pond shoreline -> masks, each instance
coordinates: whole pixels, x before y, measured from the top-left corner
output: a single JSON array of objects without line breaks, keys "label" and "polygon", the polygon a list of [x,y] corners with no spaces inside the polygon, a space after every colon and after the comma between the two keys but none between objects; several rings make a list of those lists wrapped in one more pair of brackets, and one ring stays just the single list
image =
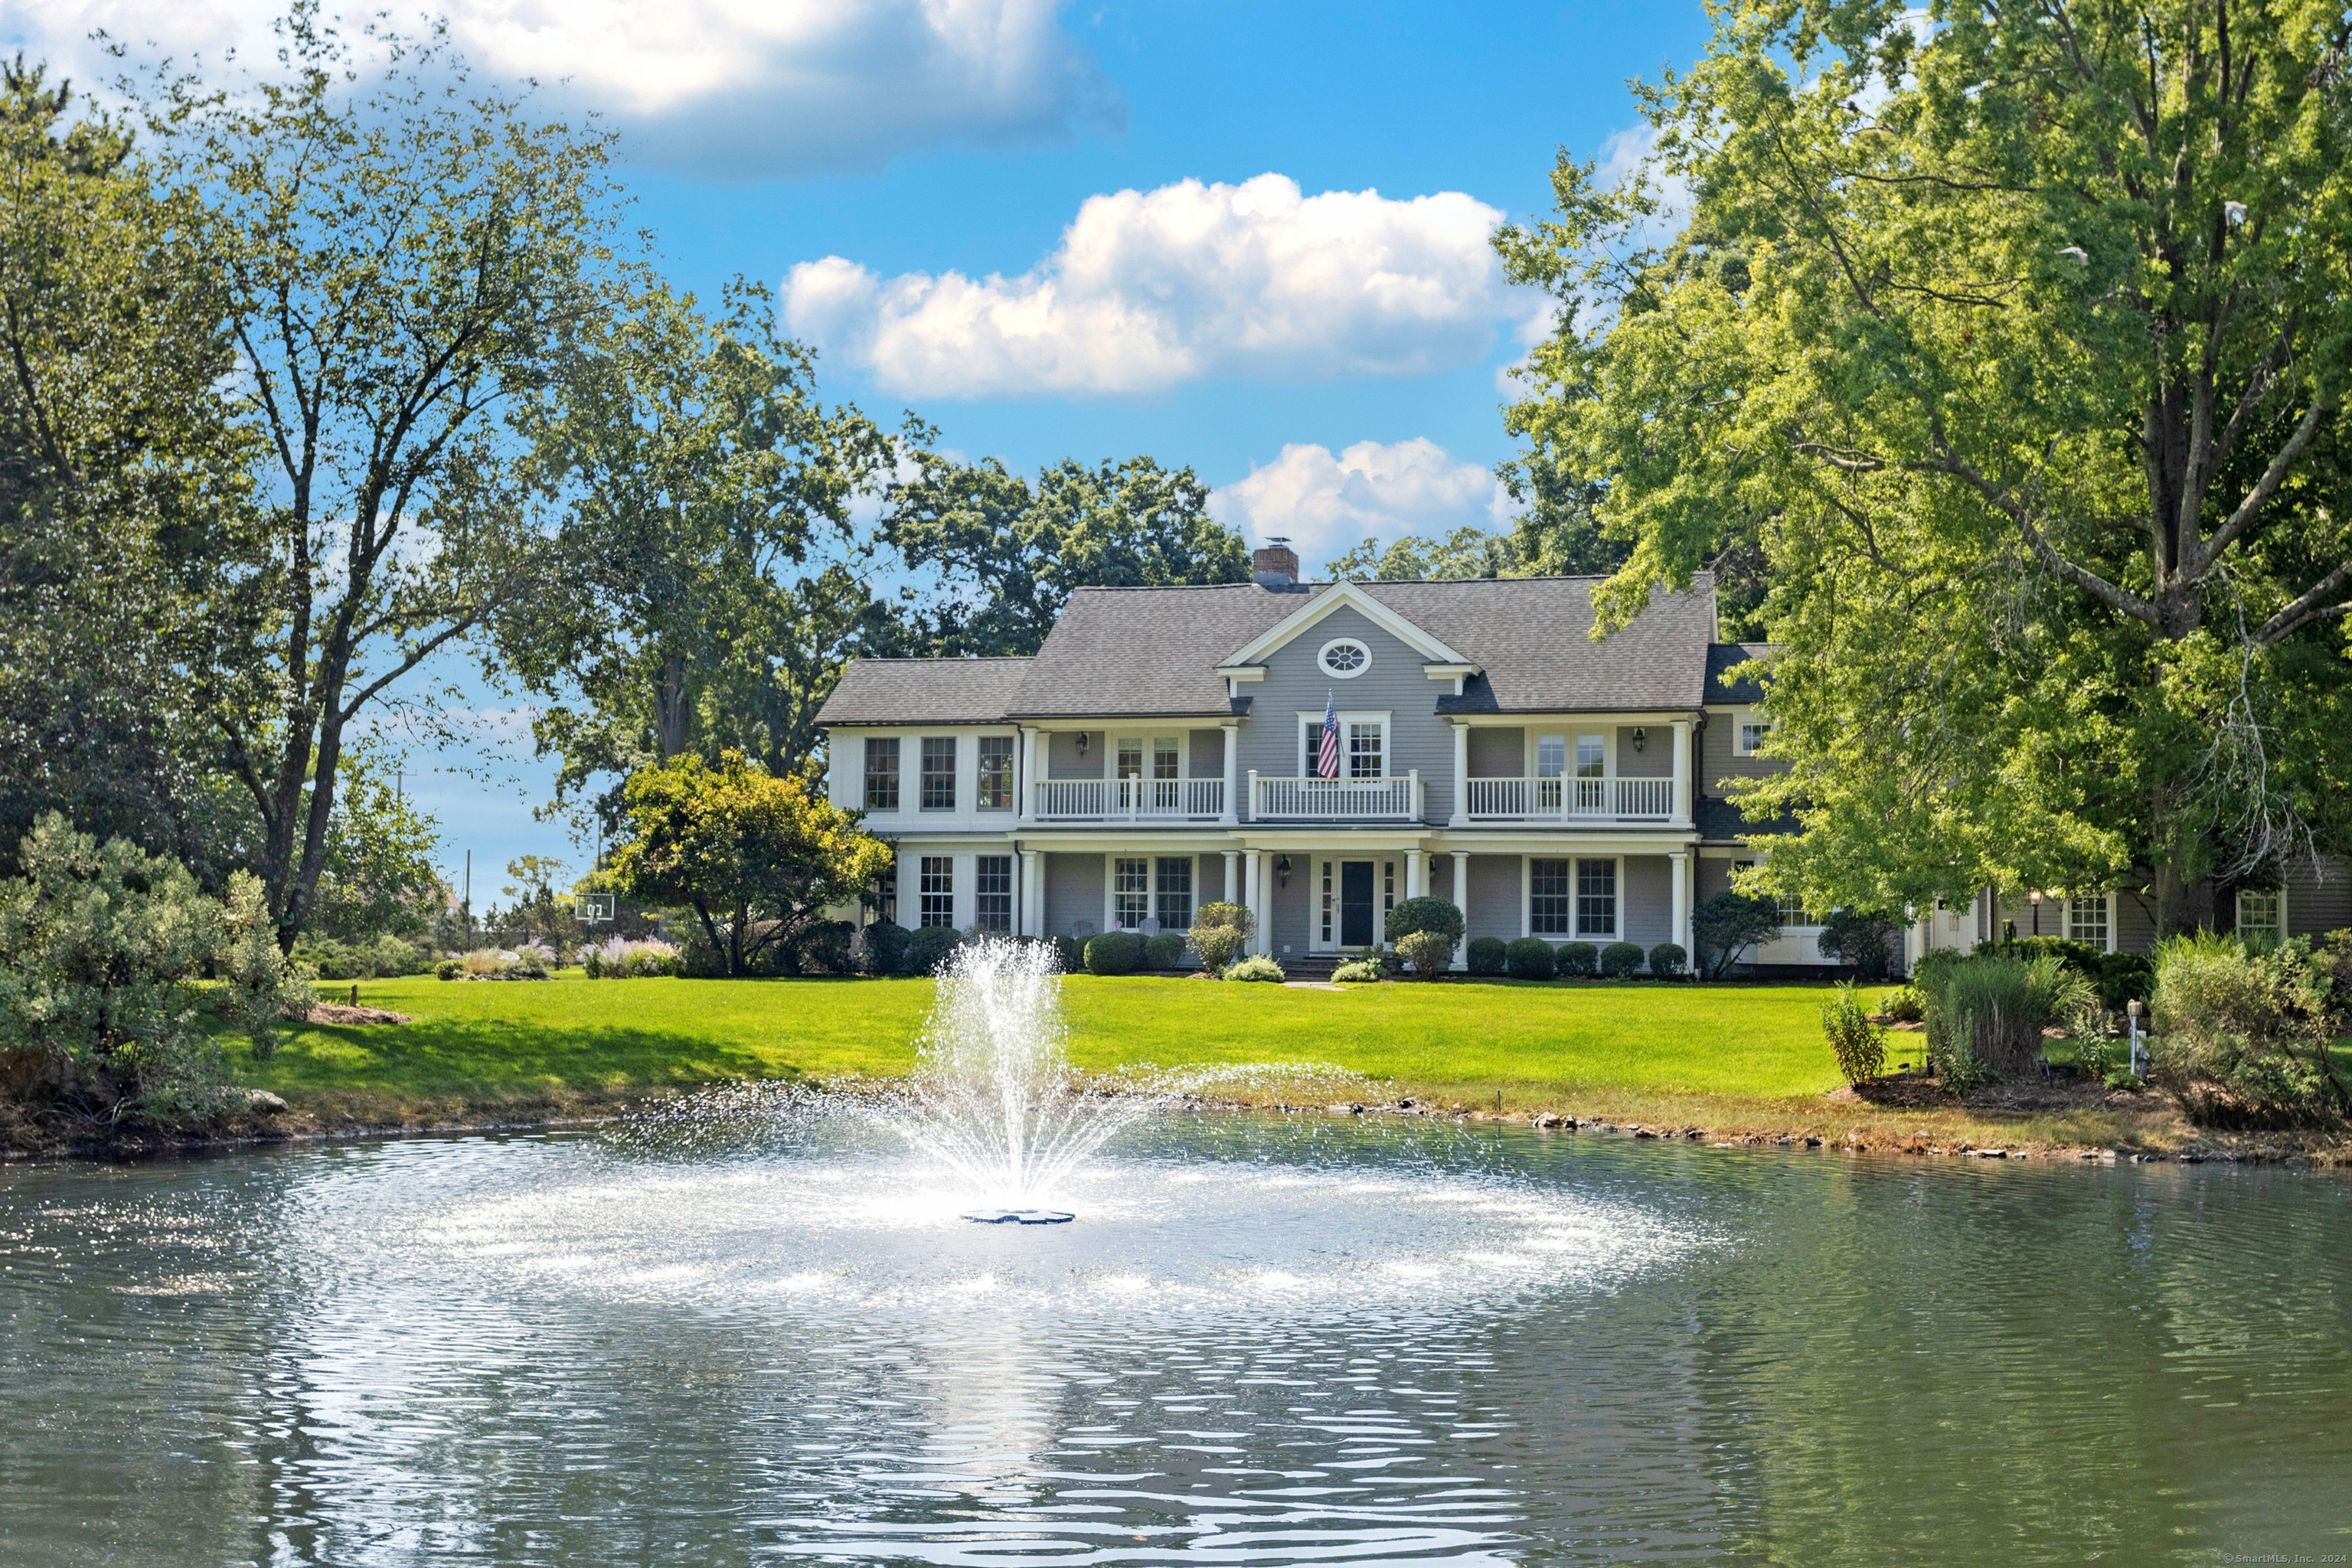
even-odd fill
[{"label": "pond shoreline", "polygon": [[[1411,1095],[1333,1100],[1210,1092],[1185,1094],[1173,1102],[1178,1109],[1308,1116],[1412,1119],[1531,1127],[1540,1132],[1733,1148],[2092,1165],[2122,1163],[2252,1164],[2317,1170],[2352,1169],[2352,1130],[2229,1132],[2194,1127],[2168,1103],[2130,1112],[2132,1136],[2099,1142],[2063,1142],[2033,1135],[2029,1116],[2000,1137],[1965,1106],[1913,1109],[1900,1117],[1906,1128],[1854,1123],[1853,1104],[1824,1096],[1815,1115],[1758,1113],[1726,1104],[1712,1123],[1684,1114],[1659,1116],[1655,1103],[1568,1109],[1570,1102],[1497,1110]],[[185,1138],[136,1133],[106,1142],[49,1136],[27,1141],[24,1123],[0,1130],[16,1135],[0,1147],[0,1163],[83,1162],[114,1163],[196,1157],[265,1146],[588,1128],[611,1124],[722,1085],[713,1084],[609,1096],[572,1094],[523,1097],[493,1102],[389,1101],[383,1096],[305,1096],[278,1114],[256,1112],[227,1129]],[[811,1084],[808,1089],[855,1094],[860,1084]],[[1707,1097],[1689,1097],[1676,1112],[1702,1112]]]}]

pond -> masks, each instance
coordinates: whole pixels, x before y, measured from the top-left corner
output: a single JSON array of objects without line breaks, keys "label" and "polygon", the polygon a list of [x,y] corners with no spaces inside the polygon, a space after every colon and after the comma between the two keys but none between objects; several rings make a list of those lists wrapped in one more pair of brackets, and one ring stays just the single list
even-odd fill
[{"label": "pond", "polygon": [[1071,1186],[1074,1225],[971,1226],[936,1177],[845,1120],[739,1117],[700,1125],[289,1148],[169,1164],[0,1170],[0,1561],[12,1563],[1059,1563],[2207,1561],[2241,1553],[2341,1562],[2352,1541],[2352,1184],[2323,1175],[2212,1167],[2082,1168],[1715,1150],[1451,1123],[1180,1112],[1131,1128]]}]

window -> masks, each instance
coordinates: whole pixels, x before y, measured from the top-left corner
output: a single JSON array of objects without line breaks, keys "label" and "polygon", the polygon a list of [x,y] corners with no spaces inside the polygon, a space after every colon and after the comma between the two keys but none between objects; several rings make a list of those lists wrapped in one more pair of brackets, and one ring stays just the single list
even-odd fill
[{"label": "window", "polygon": [[1136,738],[1123,738],[1118,742],[1115,777],[1120,780],[1139,779],[1143,776],[1143,755],[1142,742]]},{"label": "window", "polygon": [[1118,858],[1114,860],[1112,919],[1115,929],[1137,930],[1150,912],[1150,881],[1151,861],[1147,858]]},{"label": "window", "polygon": [[1383,893],[1381,909],[1384,915],[1394,909],[1396,901],[1396,862],[1385,860],[1382,864]]},{"label": "window", "polygon": [[1529,899],[1528,929],[1534,935],[1566,937],[1571,932],[1570,863],[1568,859],[1531,859],[1528,873]]},{"label": "window", "polygon": [[1324,672],[1337,679],[1349,679],[1362,674],[1370,666],[1370,649],[1360,641],[1343,637],[1326,644],[1318,654],[1318,665]]},{"label": "window", "polygon": [[1617,931],[1617,869],[1614,858],[1589,858],[1577,861],[1576,908],[1576,933],[1580,937],[1613,937]]},{"label": "window", "polygon": [[919,858],[919,925],[924,927],[953,925],[953,861],[950,856],[926,856]]},{"label": "window", "polygon": [[926,737],[921,740],[920,766],[920,807],[926,810],[954,810],[956,805],[956,761],[957,742],[953,737]]},{"label": "window", "polygon": [[1379,778],[1383,776],[1384,726],[1377,721],[1351,721],[1345,725],[1347,746],[1345,776],[1351,778]]},{"label": "window", "polygon": [[1538,737],[1536,752],[1536,776],[1539,778],[1558,778],[1565,773],[1566,739],[1559,735],[1546,735]]},{"label": "window", "polygon": [[864,803],[867,810],[896,811],[899,805],[899,740],[895,737],[868,737],[865,745]]},{"label": "window", "polygon": [[1009,736],[982,736],[979,742],[978,803],[980,809],[1010,810],[1013,804],[1013,738]]},{"label": "window", "polygon": [[1009,934],[1013,925],[1013,860],[1012,856],[980,856],[975,858],[974,923],[982,931]]},{"label": "window", "polygon": [[1577,737],[1577,777],[1601,779],[1605,773],[1606,746],[1604,737],[1598,734],[1581,734]]},{"label": "window", "polygon": [[877,919],[892,923],[898,923],[898,869],[895,861],[890,868],[884,873],[877,890]]},{"label": "window", "polygon": [[1335,861],[1326,859],[1320,862],[1321,888],[1321,941],[1327,946],[1333,943],[1336,900],[1334,881],[1335,872]]},{"label": "window", "polygon": [[2074,896],[2067,900],[2065,913],[2066,936],[2069,940],[2084,942],[2105,951],[2112,951],[2109,901],[2105,895]]},{"label": "window", "polygon": [[1743,710],[1734,714],[1734,754],[1741,756],[1751,756],[1757,753],[1764,739],[1773,728],[1771,722],[1750,710]]},{"label": "window", "polygon": [[2275,944],[2285,938],[2284,894],[2277,890],[2240,889],[2236,896],[2236,932],[2242,941],[2256,943]]},{"label": "window", "polygon": [[1162,931],[1188,930],[1192,919],[1192,859],[1189,857],[1163,857],[1157,859],[1156,914]]},{"label": "window", "polygon": [[1175,781],[1181,777],[1181,754],[1180,739],[1175,737],[1159,737],[1153,741],[1152,778],[1158,781]]},{"label": "window", "polygon": [[[1792,895],[1764,894],[1775,898],[1778,921],[1783,928],[1808,928],[1819,926],[1820,921],[1806,910],[1801,899]],[[1731,865],[1735,878],[1739,871],[1755,868],[1759,862],[1752,858],[1734,858]]]}]

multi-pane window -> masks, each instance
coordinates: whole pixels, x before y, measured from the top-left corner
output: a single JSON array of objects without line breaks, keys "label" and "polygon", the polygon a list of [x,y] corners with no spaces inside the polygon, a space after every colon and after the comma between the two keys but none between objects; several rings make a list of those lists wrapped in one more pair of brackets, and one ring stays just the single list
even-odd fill
[{"label": "multi-pane window", "polygon": [[1581,734],[1577,737],[1577,777],[1599,779],[1605,775],[1606,739],[1601,734]]},{"label": "multi-pane window", "polygon": [[1576,934],[1580,937],[1615,936],[1617,930],[1617,867],[1613,858],[1587,858],[1577,861],[1576,891]]},{"label": "multi-pane window", "polygon": [[982,736],[979,741],[978,774],[978,805],[981,809],[1000,810],[1012,808],[1013,802],[1013,739],[1009,736]]},{"label": "multi-pane window", "polygon": [[1333,943],[1336,902],[1334,880],[1337,862],[1326,859],[1320,862],[1321,893],[1321,941],[1327,945]]},{"label": "multi-pane window", "polygon": [[1565,937],[1571,933],[1572,905],[1570,863],[1568,859],[1536,858],[1529,861],[1529,931],[1534,935]]},{"label": "multi-pane window", "polygon": [[1756,754],[1772,729],[1770,721],[1748,710],[1737,714],[1734,734],[1734,754],[1744,756]]},{"label": "multi-pane window", "polygon": [[2236,931],[2241,940],[2274,944],[2284,939],[2284,899],[2281,891],[2240,889],[2236,897]]},{"label": "multi-pane window", "polygon": [[898,870],[895,863],[883,875],[877,887],[876,911],[877,919],[894,924],[898,922]]},{"label": "multi-pane window", "polygon": [[2066,906],[2066,935],[2070,940],[2084,942],[2105,951],[2110,947],[2111,930],[2107,898],[2104,895],[2069,897]]},{"label": "multi-pane window", "polygon": [[1183,931],[1191,926],[1192,915],[1193,862],[1190,857],[1163,857],[1157,859],[1156,912],[1161,931]]},{"label": "multi-pane window", "polygon": [[1126,738],[1118,742],[1115,777],[1121,780],[1139,779],[1143,776],[1143,745],[1140,739]]},{"label": "multi-pane window", "polygon": [[1151,862],[1149,858],[1120,858],[1113,859],[1112,919],[1115,929],[1132,930],[1139,929],[1150,912],[1151,893],[1150,885]]},{"label": "multi-pane window", "polygon": [[919,925],[924,927],[953,925],[953,860],[951,856],[923,856],[919,860]]},{"label": "multi-pane window", "polygon": [[1396,861],[1383,861],[1381,865],[1383,885],[1382,910],[1383,915],[1394,909],[1396,901]]},{"label": "multi-pane window", "polygon": [[1536,776],[1541,778],[1559,778],[1565,773],[1565,737],[1558,735],[1539,736],[1537,742]]},{"label": "multi-pane window", "polygon": [[920,806],[927,810],[954,810],[956,804],[956,763],[957,742],[953,737],[924,737],[920,743]]},{"label": "multi-pane window", "polygon": [[900,742],[897,737],[868,737],[865,743],[864,803],[867,810],[896,811],[899,805],[899,768]]},{"label": "multi-pane window", "polygon": [[1379,778],[1384,776],[1384,742],[1383,726],[1378,722],[1351,721],[1346,725],[1347,747],[1346,776],[1352,778]]},{"label": "multi-pane window", "polygon": [[1175,781],[1181,777],[1181,755],[1180,740],[1175,737],[1160,737],[1154,740],[1152,750],[1152,778],[1158,781]]},{"label": "multi-pane window", "polygon": [[1009,856],[979,856],[975,860],[974,900],[974,923],[982,930],[999,933],[1010,932],[1013,925],[1013,858]]},{"label": "multi-pane window", "polygon": [[[1820,922],[1805,907],[1801,897],[1795,894],[1783,893],[1769,895],[1775,899],[1778,923],[1784,928],[1804,928],[1817,926]],[[1753,858],[1736,858],[1731,863],[1734,873],[1754,868],[1759,862]]]}]

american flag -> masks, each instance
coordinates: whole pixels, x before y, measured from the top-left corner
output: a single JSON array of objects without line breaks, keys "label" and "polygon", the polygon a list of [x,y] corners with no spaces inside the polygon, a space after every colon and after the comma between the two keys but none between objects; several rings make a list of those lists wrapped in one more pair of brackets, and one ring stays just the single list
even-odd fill
[{"label": "american flag", "polygon": [[1339,731],[1332,698],[1327,693],[1327,708],[1317,760],[1316,770],[1318,775],[1329,780],[1339,777]]}]

